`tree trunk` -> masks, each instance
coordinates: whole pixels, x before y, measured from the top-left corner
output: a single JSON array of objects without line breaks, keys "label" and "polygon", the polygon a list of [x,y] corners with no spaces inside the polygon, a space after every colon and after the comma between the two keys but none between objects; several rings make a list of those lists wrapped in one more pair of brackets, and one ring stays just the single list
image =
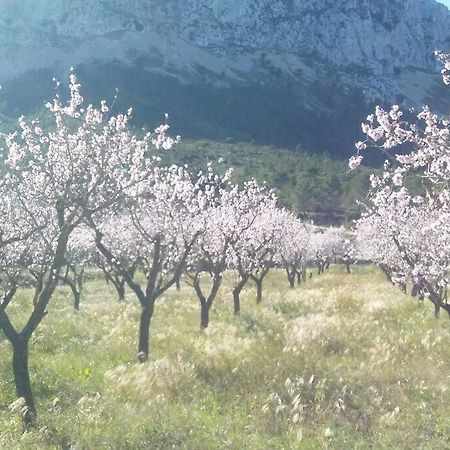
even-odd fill
[{"label": "tree trunk", "polygon": [[82,289],[77,289],[76,278],[76,276],[74,276],[74,280],[70,279],[67,276],[61,279],[65,284],[69,286],[72,292],[74,300],[74,309],[78,312],[80,308],[81,290]]},{"label": "tree trunk", "polygon": [[79,291],[75,290],[73,291],[74,299],[74,309],[79,312],[80,306],[81,293]]},{"label": "tree trunk", "polygon": [[2,301],[0,307],[5,310],[14,297],[15,293],[16,293],[18,288],[17,286],[13,286],[5,295]]},{"label": "tree trunk", "polygon": [[208,304],[208,302],[204,301],[201,302],[200,326],[200,330],[203,330],[207,328],[209,324],[209,312],[211,304]]},{"label": "tree trunk", "polygon": [[233,291],[233,297],[234,311],[234,315],[236,316],[240,314],[240,294],[238,291],[234,290]]},{"label": "tree trunk", "polygon": [[149,331],[154,308],[154,300],[150,300],[146,306],[142,308],[140,319],[139,333],[138,356],[138,361],[142,363],[148,361],[149,355]]},{"label": "tree trunk", "polygon": [[436,303],[434,303],[434,314],[436,319],[438,319],[440,315],[440,305],[439,305]]},{"label": "tree trunk", "polygon": [[125,299],[125,284],[124,282],[120,282],[115,285],[118,294],[119,300],[120,301],[124,301]]},{"label": "tree trunk", "polygon": [[295,273],[294,276],[289,275],[288,277],[290,288],[295,288]]},{"label": "tree trunk", "polygon": [[256,303],[258,304],[262,302],[262,288],[263,280],[261,279],[257,279],[256,281],[255,279],[256,289]]},{"label": "tree trunk", "polygon": [[216,269],[216,270],[213,276],[211,288],[207,297],[204,295],[200,283],[200,273],[197,273],[191,277],[193,281],[193,286],[201,305],[200,316],[200,330],[206,329],[209,325],[209,315],[210,309],[215,299],[219,289],[222,282],[222,277],[220,269]]},{"label": "tree trunk", "polygon": [[285,269],[288,280],[291,289],[295,287],[295,269],[291,272],[288,267],[285,267]]},{"label": "tree trunk", "polygon": [[43,288],[43,276],[39,275],[36,279],[35,294],[34,292],[33,302],[33,306],[36,306],[39,296]]},{"label": "tree trunk", "polygon": [[176,290],[179,291],[181,290],[181,283],[180,278],[177,278],[176,281]]},{"label": "tree trunk", "polygon": [[74,309],[79,312],[80,306],[81,294],[82,290],[84,269],[81,269],[80,273],[77,274],[75,267],[68,265],[67,269],[65,274],[59,276],[59,280],[66,285],[71,289],[74,300]]},{"label": "tree trunk", "polygon": [[235,314],[235,316],[240,314],[240,294],[243,288],[248,280],[249,276],[243,276],[233,290],[234,316]]},{"label": "tree trunk", "polygon": [[32,392],[29,374],[28,359],[28,341],[46,313],[46,308],[55,289],[59,278],[59,274],[64,262],[64,254],[66,250],[69,236],[71,230],[70,228],[64,233],[59,236],[55,253],[48,275],[47,280],[43,283],[32,312],[21,333],[17,333],[2,308],[0,311],[0,321],[1,327],[4,333],[13,346],[13,359],[12,364],[17,396],[24,399],[27,407],[22,416],[25,429],[29,428],[34,424],[36,417],[36,409]]},{"label": "tree trunk", "polygon": [[83,290],[84,274],[84,269],[83,267],[78,275],[77,274],[76,281],[76,285],[77,283],[78,291],[80,292],[80,296]]},{"label": "tree trunk", "polygon": [[348,260],[345,264],[347,272],[347,274],[350,274],[351,272],[350,267],[350,263]]},{"label": "tree trunk", "polygon": [[392,279],[390,270],[384,265],[382,264],[379,266],[385,275],[389,282],[390,281],[392,284]]},{"label": "tree trunk", "polygon": [[250,274],[250,278],[255,282],[256,290],[256,303],[258,304],[262,302],[262,292],[263,282],[265,278],[269,271],[269,270],[270,269],[266,268],[260,272],[259,276],[253,275],[255,274]]},{"label": "tree trunk", "polygon": [[441,307],[447,312],[449,319],[450,317],[450,305],[446,303],[443,303]]},{"label": "tree trunk", "polygon": [[36,410],[30,381],[28,363],[28,341],[23,336],[19,335],[13,343],[13,370],[17,396],[19,398],[24,398],[27,409],[22,416],[25,429],[29,429],[33,424],[36,418]]}]

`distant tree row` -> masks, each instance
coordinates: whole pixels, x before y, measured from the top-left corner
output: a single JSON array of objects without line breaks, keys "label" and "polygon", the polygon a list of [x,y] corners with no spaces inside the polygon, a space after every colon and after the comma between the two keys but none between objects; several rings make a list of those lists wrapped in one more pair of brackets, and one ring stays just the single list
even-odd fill
[{"label": "distant tree row", "polygon": [[187,164],[194,170],[201,170],[207,162],[221,160],[225,166],[234,167],[234,179],[240,184],[252,177],[276,189],[279,197],[279,202],[298,214],[305,220],[312,220],[317,224],[327,226],[338,226],[349,223],[359,217],[360,211],[357,201],[363,200],[369,188],[369,175],[372,171],[367,168],[352,172],[344,162],[338,161],[328,154],[314,154],[305,152],[300,149],[294,150],[279,149],[268,146],[260,146],[248,143],[224,143],[205,140],[195,141],[182,141],[176,148],[162,156],[164,162],[183,165]]}]

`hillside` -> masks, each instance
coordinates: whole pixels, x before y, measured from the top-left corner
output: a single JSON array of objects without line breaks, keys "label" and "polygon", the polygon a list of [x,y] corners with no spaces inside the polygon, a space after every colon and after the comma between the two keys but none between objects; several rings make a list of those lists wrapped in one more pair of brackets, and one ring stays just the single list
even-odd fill
[{"label": "hillside", "polygon": [[204,169],[209,160],[217,167],[234,169],[234,179],[238,182],[242,182],[253,177],[276,189],[281,204],[287,206],[304,218],[312,220],[317,224],[338,225],[349,222],[357,217],[359,213],[357,202],[366,196],[369,186],[370,168],[350,172],[346,163],[337,161],[328,154],[312,154],[299,150],[290,150],[244,143],[229,142],[225,143],[205,140],[189,141],[182,142],[168,152],[162,153],[163,162],[189,165],[194,173]]},{"label": "hillside", "polygon": [[406,107],[429,103],[444,113],[450,95],[441,87],[433,55],[435,48],[450,48],[450,11],[433,0],[330,1],[326,0],[269,0],[178,1],[68,0],[58,2],[25,0],[20,2],[6,1],[0,5],[0,82],[3,86],[0,102],[0,112],[12,117],[38,110],[47,99],[53,96],[53,76],[66,80],[71,65],[75,67],[89,100],[113,97],[115,88],[119,89],[118,108],[133,107],[138,125],[154,125],[167,110],[176,131],[186,138],[222,140],[228,139],[329,153],[340,158],[353,152],[353,142],[359,138],[360,123],[376,102],[396,102]]}]

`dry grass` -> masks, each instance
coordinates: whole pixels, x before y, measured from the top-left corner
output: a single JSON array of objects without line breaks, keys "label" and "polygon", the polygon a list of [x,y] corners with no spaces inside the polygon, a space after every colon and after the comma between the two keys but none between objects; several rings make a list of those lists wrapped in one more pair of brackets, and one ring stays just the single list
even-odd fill
[{"label": "dry grass", "polygon": [[[14,400],[9,345],[0,337],[0,449],[72,448],[77,449],[117,449],[180,448],[190,449],[245,448],[258,449],[335,448],[449,448],[450,352],[447,348],[450,326],[446,317],[436,322],[428,305],[419,306],[415,300],[402,294],[371,267],[358,267],[348,276],[340,266],[319,277],[315,275],[303,285],[291,291],[282,272],[270,273],[265,286],[263,305],[255,305],[253,287],[244,290],[241,317],[232,317],[231,276],[227,280],[211,313],[211,327],[204,333],[199,332],[199,305],[189,287],[184,286],[180,292],[170,291],[157,305],[151,333],[151,361],[144,365],[135,364],[135,353],[139,308],[131,293],[124,304],[118,303],[112,288],[99,280],[88,281],[80,313],[73,312],[69,292],[61,287],[52,303],[48,315],[34,337],[31,347],[32,380],[39,407],[39,425],[34,431],[21,435],[19,408],[7,408]],[[20,301],[10,308],[17,323],[23,322],[30,292],[22,292]]]}]

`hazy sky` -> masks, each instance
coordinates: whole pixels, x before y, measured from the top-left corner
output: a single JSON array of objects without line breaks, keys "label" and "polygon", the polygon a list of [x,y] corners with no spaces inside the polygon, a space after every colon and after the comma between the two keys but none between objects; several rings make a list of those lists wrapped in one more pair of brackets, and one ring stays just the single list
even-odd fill
[{"label": "hazy sky", "polygon": [[445,4],[449,9],[450,7],[450,0],[436,0],[439,2]]}]

